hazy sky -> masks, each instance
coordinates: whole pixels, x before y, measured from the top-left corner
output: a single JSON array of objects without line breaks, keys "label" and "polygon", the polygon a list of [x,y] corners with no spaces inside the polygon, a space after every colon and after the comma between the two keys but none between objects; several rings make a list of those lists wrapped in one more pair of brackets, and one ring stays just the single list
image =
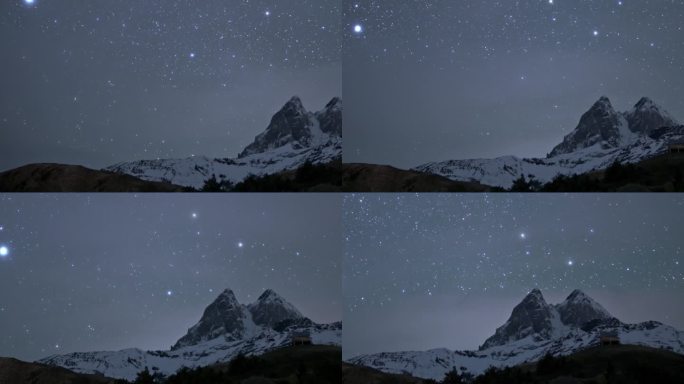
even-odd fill
[{"label": "hazy sky", "polygon": [[66,1],[34,0],[31,5],[25,0],[8,0],[0,2],[0,133],[0,170],[36,162],[59,162],[101,167],[124,161],[162,157],[187,157],[193,154],[221,157],[233,157],[266,128],[273,114],[294,95],[300,95],[307,109],[320,110],[333,96],[341,96],[341,14],[339,0],[116,0],[74,0]]},{"label": "hazy sky", "polygon": [[532,289],[540,288],[549,304],[559,303],[575,289],[580,289],[595,299],[616,317],[625,322],[657,320],[684,330],[684,244],[681,218],[684,213],[684,197],[673,195],[437,195],[418,195],[360,194],[345,197],[343,219],[346,239],[343,274],[344,318],[343,352],[346,359],[362,353],[440,348],[476,349],[508,319],[514,306]]},{"label": "hazy sky", "polygon": [[0,355],[30,360],[59,353],[130,348],[167,349],[200,319],[204,309],[226,288],[232,288],[241,304],[253,302],[266,288],[272,288],[314,321],[327,322],[342,320],[341,283],[341,222],[339,197],[323,195],[249,195],[237,196],[181,195],[76,195],[0,195]]},{"label": "hazy sky", "polygon": [[510,155],[525,156],[544,156],[575,128],[581,116],[602,95],[608,95],[618,111],[627,111],[643,96],[649,96],[680,120],[684,122],[684,33],[681,21],[684,17],[684,0],[520,0],[492,1],[413,0],[409,1],[375,0],[355,1],[345,0],[343,69],[345,106],[345,161],[380,163],[411,167],[430,161]]}]

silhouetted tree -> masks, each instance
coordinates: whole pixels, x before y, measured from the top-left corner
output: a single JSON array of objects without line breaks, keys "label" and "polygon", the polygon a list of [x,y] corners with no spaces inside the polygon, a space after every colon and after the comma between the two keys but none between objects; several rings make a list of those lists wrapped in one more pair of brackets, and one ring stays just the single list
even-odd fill
[{"label": "silhouetted tree", "polygon": [[456,368],[454,368],[449,372],[447,373],[441,383],[444,384],[462,384],[463,382],[461,375],[459,373]]},{"label": "silhouetted tree", "polygon": [[521,175],[520,178],[516,179],[513,184],[510,190],[512,192],[530,192],[532,191],[530,183],[527,182],[524,175]]},{"label": "silhouetted tree", "polygon": [[135,384],[154,384],[155,382],[154,378],[153,377],[150,373],[147,367],[146,367],[144,371],[139,372],[134,383]]}]

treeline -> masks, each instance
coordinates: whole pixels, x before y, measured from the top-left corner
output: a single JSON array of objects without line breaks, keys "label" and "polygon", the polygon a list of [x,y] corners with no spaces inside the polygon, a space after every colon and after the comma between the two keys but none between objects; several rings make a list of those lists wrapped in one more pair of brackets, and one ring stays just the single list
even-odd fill
[{"label": "treeline", "polygon": [[516,180],[511,188],[507,190],[498,189],[499,191],[520,192],[680,192],[684,191],[684,172],[683,167],[676,164],[656,164],[657,166],[647,166],[636,164],[623,164],[616,162],[606,169],[602,176],[594,174],[584,174],[568,176],[564,175],[558,175],[551,182],[544,184],[532,177],[528,178],[522,175]]},{"label": "treeline", "polygon": [[218,180],[215,175],[206,181],[200,192],[304,192],[308,191],[315,192],[331,192],[340,191],[342,187],[342,165],[338,162],[336,163],[320,164],[315,165],[310,163],[306,163],[294,171],[284,172],[261,176],[250,175],[239,183],[234,184],[227,180]]}]

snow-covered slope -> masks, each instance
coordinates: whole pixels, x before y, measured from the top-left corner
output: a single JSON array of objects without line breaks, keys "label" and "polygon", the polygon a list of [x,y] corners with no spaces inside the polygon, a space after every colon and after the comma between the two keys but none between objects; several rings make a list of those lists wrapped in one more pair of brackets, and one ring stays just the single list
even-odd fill
[{"label": "snow-covered slope", "polygon": [[341,158],[342,150],[342,101],[338,98],[332,99],[323,110],[315,113],[307,111],[298,97],[293,97],[282,109],[275,114],[266,130],[255,138],[254,142],[245,148],[236,159],[218,159],[203,157],[194,157],[183,159],[169,159],[147,160],[121,163],[109,167],[104,170],[131,175],[147,181],[167,181],[177,185],[199,188],[214,175],[220,181],[240,182],[251,174],[259,176],[297,168],[308,162],[314,164],[324,164]]},{"label": "snow-covered slope", "polygon": [[624,163],[635,163],[667,152],[669,144],[684,138],[684,126],[680,126],[664,109],[647,98],[642,98],[630,111],[622,113],[616,112],[607,97],[602,97],[582,117],[576,129],[564,138],[563,142],[554,148],[547,158],[523,159],[512,156],[489,159],[454,160],[424,164],[414,169],[419,171],[441,175],[457,181],[476,181],[487,185],[510,188],[515,180],[524,175],[526,179],[534,179],[544,183],[551,181],[557,174],[570,175],[605,169],[615,162]]},{"label": "snow-covered slope", "polygon": [[[50,356],[39,361],[41,363],[63,367],[79,373],[101,373],[108,377],[119,378],[130,380],[135,379],[137,373],[147,368],[152,372],[160,372],[165,375],[172,374],[182,367],[195,367],[230,361],[239,354],[250,355],[259,355],[271,350],[290,345],[292,333],[308,332],[314,344],[341,345],[342,323],[318,324],[305,317],[291,304],[271,290],[264,292],[256,302],[248,305],[238,303],[232,291],[227,290],[222,293],[206,308],[202,317],[169,351],[145,351],[138,349],[128,349],[119,351],[89,352]],[[263,321],[254,319],[253,312],[263,314]]]},{"label": "snow-covered slope", "polygon": [[634,344],[667,349],[684,355],[684,333],[672,327],[653,321],[636,324],[626,324],[613,317],[599,304],[579,290],[574,291],[563,303],[551,305],[546,302],[539,290],[533,290],[516,306],[507,322],[496,330],[495,334],[486,341],[478,351],[454,351],[446,349],[384,353],[360,356],[349,359],[350,363],[367,366],[389,373],[408,373],[417,377],[441,380],[445,374],[455,368],[465,370],[474,375],[479,375],[491,366],[499,367],[512,366],[527,362],[537,361],[547,354],[558,355],[568,355],[599,344],[601,335],[616,333],[623,344]]}]

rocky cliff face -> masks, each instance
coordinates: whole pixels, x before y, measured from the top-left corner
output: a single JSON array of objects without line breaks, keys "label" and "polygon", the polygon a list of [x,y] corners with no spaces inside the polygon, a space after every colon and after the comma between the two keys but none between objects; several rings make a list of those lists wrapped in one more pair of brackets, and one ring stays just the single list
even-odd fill
[{"label": "rocky cliff face", "polygon": [[554,157],[563,154],[571,153],[583,148],[588,148],[600,142],[606,148],[619,146],[621,141],[621,131],[625,129],[627,125],[627,121],[622,115],[615,111],[610,101],[607,97],[601,97],[581,118],[578,125],[572,133],[565,137],[563,141],[551,151],[549,157]]},{"label": "rocky cliff face", "polygon": [[315,125],[313,115],[306,111],[300,98],[295,96],[286,103],[272,118],[271,122],[265,131],[256,137],[254,142],[245,148],[238,157],[243,158],[247,156],[277,148],[289,143],[293,144],[295,148],[300,147],[306,147],[310,145],[313,133],[312,129]]},{"label": "rocky cliff face", "polygon": [[544,158],[521,159],[514,156],[505,156],[493,159],[477,159],[451,160],[424,164],[413,169],[418,171],[443,176],[455,181],[470,182],[478,182],[485,185],[508,188],[522,175],[528,180],[533,179],[542,183],[551,182],[557,175],[567,175],[582,174],[605,169],[616,162],[623,164],[636,163],[667,153],[670,143],[684,139],[684,130],[664,109],[647,98],[643,98],[628,112],[616,112],[608,98],[603,96],[582,116],[578,125],[571,133]]},{"label": "rocky cliff face", "polygon": [[486,349],[498,345],[503,345],[512,341],[519,340],[531,335],[536,335],[541,337],[548,338],[553,330],[554,308],[547,304],[540,290],[534,289],[514,308],[510,317],[506,323],[497,329],[494,335],[485,341],[480,349]]},{"label": "rocky cliff face", "polygon": [[678,125],[677,121],[665,110],[654,102],[650,98],[644,97],[629,111],[623,114],[629,125],[630,131],[642,134],[649,135],[656,130],[665,127],[673,127]]},{"label": "rocky cliff face", "polygon": [[509,319],[488,339],[478,351],[454,351],[444,348],[422,351],[390,352],[359,356],[349,359],[350,363],[367,366],[389,373],[408,373],[417,377],[440,380],[455,367],[470,374],[479,375],[491,366],[499,368],[537,361],[548,354],[556,356],[568,355],[599,344],[601,336],[607,333],[617,335],[623,344],[631,344],[669,350],[684,355],[684,332],[655,321],[649,321],[637,324],[627,324],[611,316],[605,308],[581,291],[575,290],[562,303],[555,305],[547,304],[540,290],[534,289],[513,309]]},{"label": "rocky cliff face", "polygon": [[234,294],[231,290],[225,290],[206,308],[199,322],[188,330],[187,334],[180,339],[171,349],[174,350],[185,346],[197,344],[224,335],[232,339],[238,339],[244,336],[245,328],[245,323],[248,319],[248,315],[243,307],[237,300]]},{"label": "rocky cliff face", "polygon": [[297,169],[306,163],[323,164],[341,160],[342,154],[342,100],[334,97],[323,110],[314,113],[306,110],[300,98],[295,96],[286,103],[273,117],[266,130],[262,133],[235,158],[210,158],[201,156],[182,159],[168,159],[146,160],[122,163],[107,167],[107,171],[134,176],[147,181],[164,181],[182,186],[200,189],[213,176],[220,182],[239,183],[250,175],[261,176]]},{"label": "rocky cliff face", "polygon": [[262,294],[255,303],[249,305],[248,309],[255,324],[269,327],[273,327],[277,324],[286,320],[296,320],[304,318],[302,314],[291,304],[275,292],[269,289]]},{"label": "rocky cliff face", "polygon": [[596,320],[604,320],[612,318],[609,312],[598,303],[580,290],[574,290],[567,298],[564,302],[555,307],[558,312],[562,323],[572,327],[581,327],[590,322]]},{"label": "rocky cliff face", "polygon": [[342,323],[318,324],[305,317],[291,304],[273,290],[266,290],[255,303],[246,305],[239,303],[231,290],[225,290],[205,309],[201,318],[170,350],[160,351],[146,351],[138,349],[130,349],[115,351],[89,352],[50,356],[39,361],[45,364],[66,368],[79,373],[102,374],[108,377],[134,380],[138,372],[146,368],[168,375],[183,367],[192,368],[231,361],[237,355],[258,355],[277,348],[290,345],[292,333],[309,333],[314,344],[341,345]]}]

